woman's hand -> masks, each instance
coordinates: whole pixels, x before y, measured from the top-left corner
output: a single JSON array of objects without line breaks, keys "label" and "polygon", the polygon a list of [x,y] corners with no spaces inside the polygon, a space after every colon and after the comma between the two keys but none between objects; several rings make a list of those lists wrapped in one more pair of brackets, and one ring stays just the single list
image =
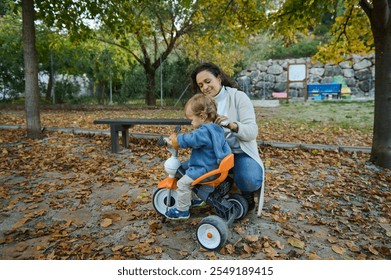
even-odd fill
[{"label": "woman's hand", "polygon": [[230,122],[229,118],[225,116],[219,114],[215,121],[215,123],[221,126],[229,129],[234,132],[238,132],[238,127],[237,123],[233,122]]},{"label": "woman's hand", "polygon": [[228,117],[222,115],[218,115],[215,121],[215,123],[219,125],[224,127],[228,127],[229,121]]}]

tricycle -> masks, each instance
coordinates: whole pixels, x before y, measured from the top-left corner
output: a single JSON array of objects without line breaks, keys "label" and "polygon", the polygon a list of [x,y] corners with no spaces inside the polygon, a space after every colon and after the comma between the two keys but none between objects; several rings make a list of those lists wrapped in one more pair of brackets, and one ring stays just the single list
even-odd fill
[{"label": "tricycle", "polygon": [[[245,198],[239,193],[230,193],[233,184],[233,180],[229,175],[229,171],[234,165],[234,155],[231,153],[224,158],[220,163],[217,169],[211,171],[197,178],[192,184],[192,190],[198,198],[214,208],[216,214],[205,217],[201,220],[197,227],[196,234],[197,239],[201,246],[209,250],[216,250],[222,247],[227,241],[229,234],[229,227],[237,220],[245,216],[248,211],[248,204]],[[164,167],[168,176],[158,183],[158,188],[154,191],[153,198],[153,205],[155,210],[163,216],[162,221],[165,222],[165,213],[171,208],[176,207],[177,199],[177,195],[176,191],[177,187],[176,183],[185,173],[178,156],[178,150],[166,145],[164,138],[160,138],[157,145],[165,146],[172,155],[164,162]],[[177,127],[175,133],[181,129]]]}]

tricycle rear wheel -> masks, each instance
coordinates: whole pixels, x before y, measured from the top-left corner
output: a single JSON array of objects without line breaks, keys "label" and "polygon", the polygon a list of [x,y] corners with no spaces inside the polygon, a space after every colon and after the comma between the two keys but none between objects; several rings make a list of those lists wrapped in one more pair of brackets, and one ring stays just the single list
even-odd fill
[{"label": "tricycle rear wheel", "polygon": [[234,206],[236,210],[237,214],[235,218],[235,220],[241,219],[243,217],[247,214],[248,210],[248,204],[247,200],[241,195],[236,193],[231,195],[230,195],[227,200],[231,202]]},{"label": "tricycle rear wheel", "polygon": [[216,250],[222,247],[227,241],[229,232],[227,223],[220,217],[215,215],[211,215],[202,219],[197,228],[197,232],[196,233],[198,241],[203,248],[210,250]]}]

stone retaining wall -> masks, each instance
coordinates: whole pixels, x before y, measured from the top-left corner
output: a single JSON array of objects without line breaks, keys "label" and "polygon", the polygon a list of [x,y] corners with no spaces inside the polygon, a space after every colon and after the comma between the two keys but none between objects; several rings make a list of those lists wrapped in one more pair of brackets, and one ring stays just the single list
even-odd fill
[{"label": "stone retaining wall", "polygon": [[[343,87],[348,87],[353,97],[374,97],[375,63],[374,53],[368,56],[351,55],[347,60],[337,64],[328,63],[324,64],[318,62],[312,63],[310,58],[304,58],[281,60],[273,60],[263,61],[255,63],[239,73],[236,78],[241,88],[253,99],[271,99],[273,92],[287,92],[287,75],[288,65],[294,63],[306,63],[308,67],[308,84],[340,82]],[[290,97],[304,97],[304,82],[291,82],[289,88],[289,93]]]}]

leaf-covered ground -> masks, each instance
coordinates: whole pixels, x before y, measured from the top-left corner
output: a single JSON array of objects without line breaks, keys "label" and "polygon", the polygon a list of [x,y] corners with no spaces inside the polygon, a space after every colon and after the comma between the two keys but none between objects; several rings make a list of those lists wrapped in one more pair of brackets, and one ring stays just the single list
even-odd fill
[{"label": "leaf-covered ground", "polygon": [[[281,149],[266,147],[258,148],[267,168],[264,211],[261,218],[252,213],[232,225],[230,237],[226,245],[218,252],[204,251],[196,241],[195,230],[198,222],[205,216],[214,213],[209,207],[191,209],[192,218],[185,222],[163,222],[154,210],[151,201],[157,182],[164,177],[163,163],[169,153],[156,145],[154,140],[131,138],[130,148],[118,154],[110,153],[110,136],[89,134],[75,134],[47,131],[43,140],[26,139],[24,129],[0,129],[0,259],[391,259],[391,171],[378,168],[368,162],[369,154],[319,150]],[[265,125],[260,127],[261,140],[270,141],[334,144],[350,146],[369,146],[371,135],[363,130],[323,125],[313,127],[300,123],[283,122],[268,118],[273,112],[261,111],[258,116]],[[71,127],[108,130],[106,126],[92,125],[94,119],[105,117],[181,117],[181,112],[162,112],[158,110],[83,111],[49,110],[42,113],[43,126]],[[23,111],[1,110],[0,124],[24,124]],[[160,133],[170,133],[170,128],[140,127],[137,132]],[[187,157],[188,153],[182,152],[183,159]]]}]

